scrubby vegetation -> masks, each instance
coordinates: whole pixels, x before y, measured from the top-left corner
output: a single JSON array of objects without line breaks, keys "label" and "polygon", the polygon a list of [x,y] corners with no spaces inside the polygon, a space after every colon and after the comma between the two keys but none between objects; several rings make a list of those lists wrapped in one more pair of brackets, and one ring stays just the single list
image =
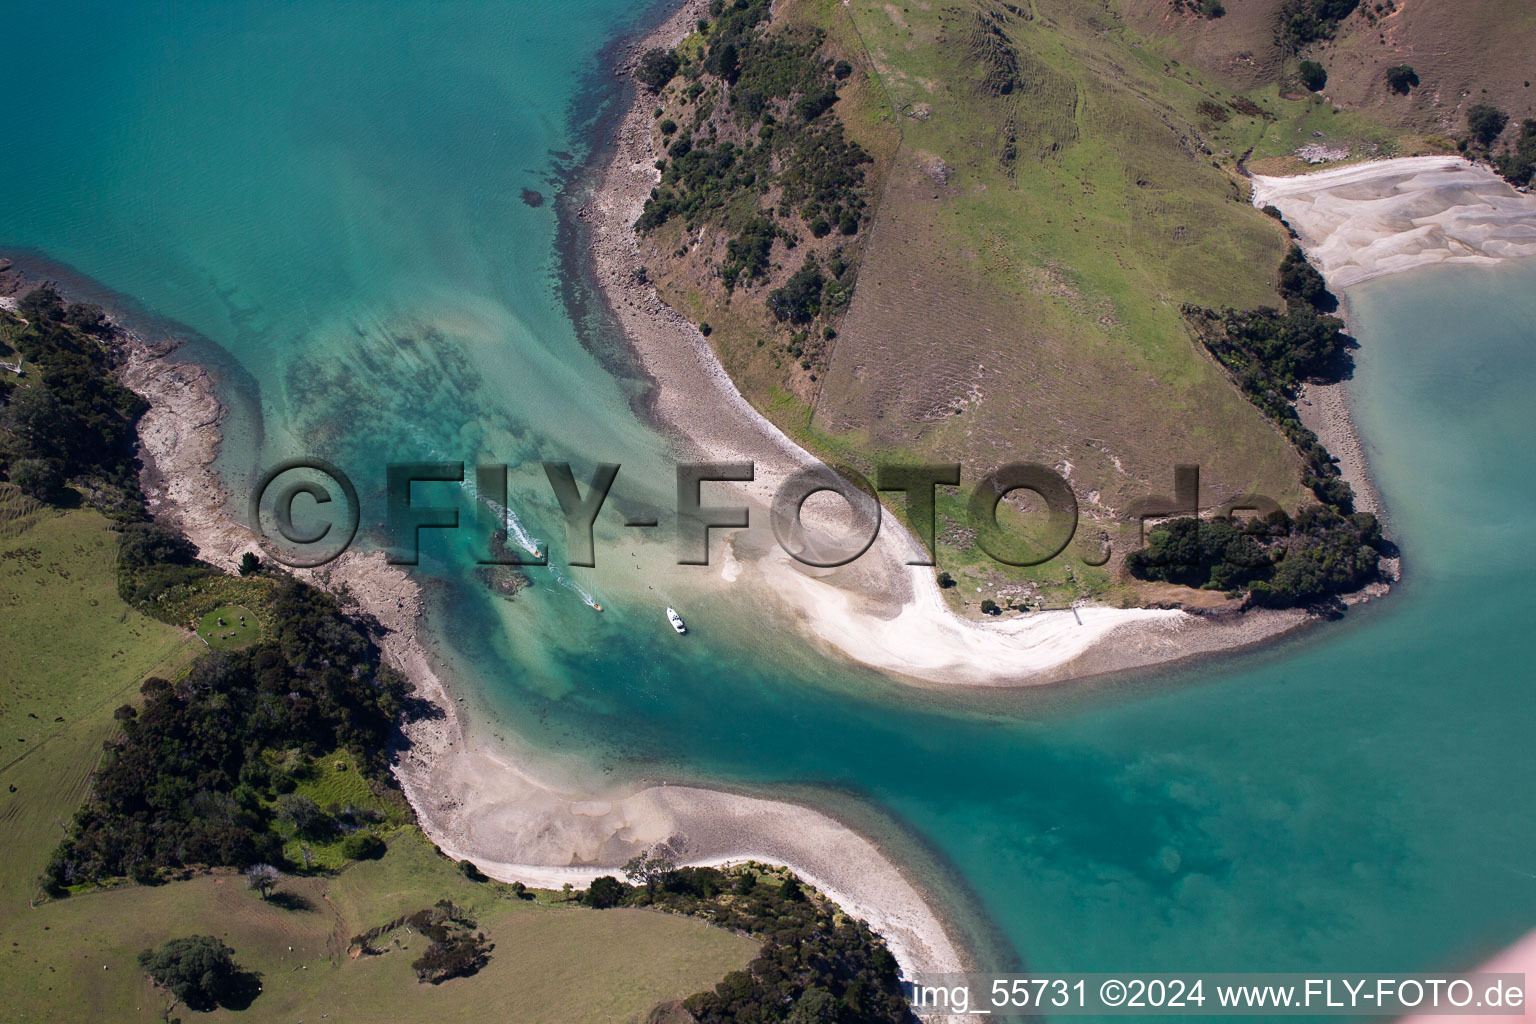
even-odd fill
[{"label": "scrubby vegetation", "polygon": [[31,497],[57,504],[87,503],[122,521],[143,518],[135,455],[137,420],[148,406],[109,373],[115,357],[108,343],[116,331],[97,305],[65,302],[51,286],[45,285],[21,297],[14,315],[0,310],[0,337],[18,356],[25,375],[8,380],[0,403],[0,473]]},{"label": "scrubby vegetation", "polygon": [[192,936],[168,941],[157,949],[145,949],[138,957],[139,964],[156,984],[169,991],[175,999],[194,1011],[211,1011],[222,1003],[239,1000],[250,979],[234,961],[234,950],[214,936]]},{"label": "scrubby vegetation", "polygon": [[1227,13],[1221,0],[1171,0],[1172,5],[1175,9],[1189,12],[1210,19],[1223,17]]},{"label": "scrubby vegetation", "polygon": [[1307,604],[1357,589],[1376,578],[1382,540],[1379,524],[1370,513],[1354,513],[1354,496],[1329,452],[1299,418],[1294,405],[1299,385],[1308,380],[1339,381],[1349,368],[1350,339],[1341,320],[1329,314],[1338,302],[1298,247],[1292,246],[1280,267],[1278,287],[1288,306],[1284,311],[1268,308],[1244,311],[1184,308],[1197,336],[1235,380],[1245,395],[1274,421],[1302,455],[1305,465],[1303,482],[1323,504],[1302,510],[1293,520],[1282,511],[1245,521],[1224,517],[1208,520],[1183,518],[1160,525],[1150,533],[1147,547],[1128,556],[1125,567],[1137,578],[1232,592],[1247,590],[1256,603],[1272,606]]},{"label": "scrubby vegetation", "polygon": [[1536,119],[1528,119],[1522,123],[1520,132],[1508,152],[1501,156],[1498,162],[1499,171],[1505,179],[1517,187],[1525,187],[1530,185],[1536,172]]},{"label": "scrubby vegetation", "polygon": [[1327,507],[1315,506],[1301,511],[1294,520],[1281,511],[1243,521],[1229,516],[1206,520],[1183,518],[1164,523],[1151,531],[1147,547],[1127,557],[1127,568],[1138,578],[1230,592],[1248,590],[1256,604],[1274,607],[1309,604],[1334,595],[1353,591],[1376,579],[1382,539],[1377,519],[1367,512],[1345,516]]},{"label": "scrubby vegetation", "polygon": [[1324,67],[1319,62],[1311,60],[1305,60],[1300,62],[1298,69],[1298,75],[1303,85],[1311,92],[1317,92],[1325,87],[1327,80],[1327,73]]},{"label": "scrubby vegetation", "polygon": [[[635,227],[645,236],[676,222],[689,234],[708,227],[729,237],[717,271],[728,295],[767,280],[778,261],[810,239],[857,236],[870,217],[865,177],[871,156],[847,135],[831,110],[838,98],[838,86],[852,75],[853,65],[821,55],[825,37],[821,30],[768,31],[770,5],[767,0],[716,0],[696,42],[660,56],[647,54],[637,72],[648,86],[664,77],[666,113],[657,123],[667,145],[661,181],[647,202]],[[839,313],[852,287],[852,269],[837,250],[835,268],[807,255],[790,281],[764,296],[765,308],[791,331]],[[795,335],[784,346],[808,364],[819,346]]]},{"label": "scrubby vegetation", "polygon": [[425,952],[411,964],[419,981],[436,985],[455,977],[467,977],[476,973],[487,963],[494,944],[489,942],[483,932],[476,931],[476,922],[447,899],[438,901],[435,906],[410,915],[406,922],[431,941]]},{"label": "scrubby vegetation", "polygon": [[[385,750],[396,718],[406,704],[407,681],[385,665],[360,625],[349,619],[330,596],[294,580],[278,583],[268,609],[272,632],[255,646],[239,651],[209,651],[177,683],[154,677],[144,682],[142,710],[127,704],[116,713],[124,732],[110,745],[93,781],[92,791],[47,870],[45,885],[56,894],[71,885],[125,875],[148,882],[168,869],[196,865],[246,865],[285,862],[283,845],[290,836],[320,841],[368,827],[371,815],[353,808],[322,808],[310,797],[296,793],[293,766],[342,748],[380,785],[386,784]],[[355,852],[371,856],[372,846]]]},{"label": "scrubby vegetation", "polygon": [[1301,423],[1294,406],[1299,385],[1307,379],[1338,380],[1349,370],[1352,340],[1344,331],[1344,322],[1326,312],[1337,307],[1337,301],[1298,248],[1293,246],[1281,266],[1280,289],[1288,304],[1285,311],[1267,308],[1245,311],[1184,308],[1197,336],[1232,376],[1244,394],[1275,422],[1306,460],[1304,483],[1325,504],[1346,513],[1353,511],[1353,496],[1347,483],[1342,480],[1333,459],[1314,434]]},{"label": "scrubby vegetation", "polygon": [[98,307],[66,302],[46,285],[23,296],[6,333],[27,361],[28,372],[0,414],[0,443],[11,482],[24,487],[29,463],[55,465],[60,485],[36,495],[66,506],[83,498],[119,519],[117,590],[124,601],[154,618],[186,628],[204,614],[252,617],[239,650],[211,646],[179,680],[151,677],[142,683],[142,706],[122,705],[114,714],[121,727],[93,776],[89,795],[47,868],[42,884],[50,893],[123,875],[147,882],[180,867],[290,863],[283,850],[289,840],[335,841],[348,858],[377,855],[377,837],[358,837],[383,817],[377,809],[339,803],[321,808],[310,795],[294,792],[316,758],[340,753],[381,789],[389,785],[384,756],[397,717],[405,707],[408,683],[383,662],[363,623],[348,616],[331,596],[290,578],[263,573],[254,557],[245,563],[246,575],[232,578],[197,560],[195,547],[175,529],[148,520],[137,479],[136,424],[145,404],[114,379],[110,341],[118,332]]},{"label": "scrubby vegetation", "polygon": [[685,1000],[683,1006],[699,1024],[743,1024],[776,1021],[812,1022],[816,1021],[909,1022],[913,1019],[899,986],[896,961],[883,942],[862,922],[850,919],[834,905],[803,887],[794,874],[751,864],[729,868],[675,868],[663,857],[636,858],[625,869],[633,885],[608,876],[597,879],[580,899],[590,907],[638,906],[703,917],[719,926],[753,935],[764,943],[760,953],[745,970],[730,973],[711,991],[698,993]]},{"label": "scrubby vegetation", "polygon": [[654,48],[645,52],[638,63],[635,74],[637,79],[653,92],[658,92],[668,84],[677,74],[681,62],[673,52],[658,48]]},{"label": "scrubby vegetation", "polygon": [[1287,0],[1282,8],[1279,35],[1280,45],[1290,52],[1295,52],[1308,45],[1333,38],[1339,24],[1359,6],[1359,0]]},{"label": "scrubby vegetation", "polygon": [[1472,141],[1486,150],[1493,145],[1508,124],[1509,118],[1505,112],[1489,104],[1477,104],[1468,109],[1466,119]]},{"label": "scrubby vegetation", "polygon": [[1419,77],[1412,67],[1405,64],[1401,64],[1388,69],[1386,76],[1387,84],[1392,91],[1400,95],[1408,95],[1412,89],[1420,84]]}]

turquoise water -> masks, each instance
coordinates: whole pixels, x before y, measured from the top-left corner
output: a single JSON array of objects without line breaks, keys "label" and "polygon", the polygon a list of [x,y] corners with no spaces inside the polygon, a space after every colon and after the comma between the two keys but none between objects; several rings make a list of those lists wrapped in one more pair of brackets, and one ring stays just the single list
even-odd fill
[{"label": "turquoise water", "polygon": [[[938,892],[990,966],[1074,970],[1400,969],[1468,964],[1536,924],[1536,766],[1530,573],[1536,547],[1529,391],[1536,382],[1536,268],[1503,271],[1437,270],[1363,286],[1349,296],[1360,330],[1358,415],[1411,577],[1389,601],[1255,655],[1204,662],[1183,672],[1026,693],[934,695],[829,661],[736,588],[699,602],[700,578],[657,570],[671,551],[606,529],[599,543],[619,554],[600,570],[533,570],[534,588],[511,603],[489,598],[474,585],[466,541],[430,540],[425,548],[437,651],[520,739],[595,777],[695,780],[800,796],[832,808],[883,839]],[[150,314],[180,322],[221,363],[238,412],[223,467],[236,484],[283,454],[321,453],[352,470],[367,498],[382,480],[382,458],[497,458],[513,464],[513,501],[542,548],[557,522],[535,459],[624,462],[619,496],[635,504],[668,502],[667,446],[631,409],[639,389],[609,328],[594,316],[572,323],[582,281],[560,256],[555,192],[587,155],[603,45],[633,26],[627,6],[610,0],[557,3],[9,4],[4,20],[16,46],[0,66],[6,148],[0,246],[33,249],[71,266]],[[683,645],[659,628],[661,602],[685,607],[697,635]],[[529,207],[523,188],[550,199]]]}]

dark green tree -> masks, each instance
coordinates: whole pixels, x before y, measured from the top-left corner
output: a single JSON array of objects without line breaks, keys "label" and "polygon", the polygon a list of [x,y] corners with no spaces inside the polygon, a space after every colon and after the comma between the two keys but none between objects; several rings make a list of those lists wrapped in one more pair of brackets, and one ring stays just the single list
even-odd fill
[{"label": "dark green tree", "polygon": [[820,313],[822,294],[826,281],[816,260],[813,256],[807,258],[805,262],[782,287],[770,291],[767,300],[767,307],[777,320],[798,324],[808,324]]},{"label": "dark green tree", "polygon": [[350,835],[343,841],[341,850],[344,857],[351,860],[373,860],[383,856],[387,850],[384,840],[371,832],[359,831]]},{"label": "dark green tree", "polygon": [[1520,132],[1511,150],[1499,160],[1499,172],[1512,184],[1518,187],[1526,187],[1533,179],[1533,172],[1536,172],[1536,119],[1527,119],[1522,123]]},{"label": "dark green tree", "polygon": [[1317,92],[1325,87],[1327,80],[1327,72],[1321,64],[1312,60],[1304,60],[1299,64],[1298,75],[1303,85],[1311,92]]},{"label": "dark green tree", "polygon": [[1484,148],[1490,147],[1504,130],[1509,120],[1508,115],[1496,107],[1488,104],[1476,104],[1467,111],[1467,123],[1474,139]]},{"label": "dark green tree", "polygon": [[1337,300],[1328,289],[1324,278],[1309,262],[1300,248],[1293,245],[1281,265],[1278,289],[1290,305],[1306,304],[1316,310],[1326,312],[1337,308]]},{"label": "dark green tree", "polygon": [[1413,68],[1405,63],[1388,69],[1386,76],[1388,86],[1396,94],[1407,95],[1412,89],[1420,84],[1420,80]]},{"label": "dark green tree", "polygon": [[839,1001],[825,988],[809,988],[796,1000],[786,1020],[788,1024],[836,1024],[839,1018]]},{"label": "dark green tree", "polygon": [[27,495],[40,501],[56,503],[63,497],[66,481],[60,460],[48,458],[28,458],[19,460],[10,465],[8,473],[11,482]]},{"label": "dark green tree", "polygon": [[653,92],[659,92],[675,77],[681,66],[681,62],[673,51],[660,48],[653,48],[646,51],[641,57],[636,67],[635,77]]},{"label": "dark green tree", "polygon": [[213,936],[191,936],[168,941],[157,949],[146,949],[139,954],[138,962],[154,982],[170,991],[176,999],[196,1011],[210,1011],[235,993],[240,969],[234,960],[234,950]]},{"label": "dark green tree", "polygon": [[581,902],[590,907],[601,909],[616,906],[623,900],[626,892],[626,886],[611,876],[602,876],[594,879],[582,896]]}]

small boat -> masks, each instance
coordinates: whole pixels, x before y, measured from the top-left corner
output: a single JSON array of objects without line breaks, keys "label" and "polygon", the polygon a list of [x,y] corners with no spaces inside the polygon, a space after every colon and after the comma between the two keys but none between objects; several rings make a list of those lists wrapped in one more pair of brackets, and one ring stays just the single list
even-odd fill
[{"label": "small boat", "polygon": [[683,621],[676,611],[669,606],[666,610],[667,617],[675,631],[679,634],[685,634],[687,630]]}]

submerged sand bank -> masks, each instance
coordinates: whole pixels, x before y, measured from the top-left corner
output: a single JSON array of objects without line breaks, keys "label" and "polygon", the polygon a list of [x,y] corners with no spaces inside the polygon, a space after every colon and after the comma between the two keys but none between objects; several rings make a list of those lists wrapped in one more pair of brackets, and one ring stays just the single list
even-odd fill
[{"label": "submerged sand bank", "polygon": [[[1253,204],[1276,206],[1297,235],[1299,243],[1333,290],[1340,291],[1375,278],[1441,264],[1496,266],[1512,260],[1536,259],[1536,196],[1517,191],[1490,170],[1457,156],[1390,159],[1289,177],[1254,176]],[[1386,518],[1386,512],[1372,481],[1364,451],[1350,415],[1347,383],[1303,386],[1298,407],[1300,418],[1338,459],[1342,474],[1356,491],[1358,507]],[[1400,569],[1394,559],[1383,569],[1393,577]]]},{"label": "submerged sand bank", "polygon": [[[655,383],[649,411],[675,440],[683,457],[721,461],[752,460],[757,478],[735,490],[752,508],[753,536],[737,535],[726,581],[770,593],[828,650],[859,663],[930,684],[1032,685],[1167,662],[1194,654],[1249,645],[1296,628],[1308,619],[1304,613],[1257,613],[1221,622],[1170,609],[1124,609],[1095,606],[980,622],[959,617],[947,608],[932,571],[907,565],[917,542],[890,514],[883,515],[878,540],[855,564],[839,570],[811,570],[761,538],[772,494],[787,476],[818,461],[747,403],[696,326],[664,303],[645,278],[633,226],[659,176],[651,132],[651,106],[640,94],[623,115],[613,136],[611,156],[578,214],[586,226],[597,281],[642,366]],[[632,51],[674,44],[686,35],[703,4],[690,2]]]},{"label": "submerged sand bank", "polygon": [[[957,971],[965,967],[958,948],[920,893],[871,841],[820,812],[799,805],[692,787],[649,786],[632,792],[582,793],[542,779],[504,747],[474,738],[416,635],[422,600],[418,584],[401,568],[387,564],[382,553],[348,553],[324,568],[294,574],[343,597],[380,624],[379,643],[387,660],[411,679],[419,695],[441,710],[441,716],[410,722],[396,773],[425,833],[452,857],[472,859],[490,876],[539,886],[584,885],[600,874],[614,874],[633,855],[662,847],[679,863],[709,865],[750,859],[789,867],[882,935],[907,973]],[[183,528],[206,561],[231,570],[243,552],[257,549],[255,536],[227,515],[228,496],[214,469],[224,411],[205,368],[169,359],[169,347],[152,346],[131,338],[122,379],[152,403],[140,426],[145,490],[152,513]]]},{"label": "submerged sand bank", "polygon": [[1278,207],[1298,236],[1301,244],[1334,289],[1343,289],[1373,278],[1439,263],[1494,265],[1506,260],[1536,257],[1536,197],[1518,192],[1493,172],[1457,156],[1391,159],[1291,177],[1253,176],[1253,203]]}]

